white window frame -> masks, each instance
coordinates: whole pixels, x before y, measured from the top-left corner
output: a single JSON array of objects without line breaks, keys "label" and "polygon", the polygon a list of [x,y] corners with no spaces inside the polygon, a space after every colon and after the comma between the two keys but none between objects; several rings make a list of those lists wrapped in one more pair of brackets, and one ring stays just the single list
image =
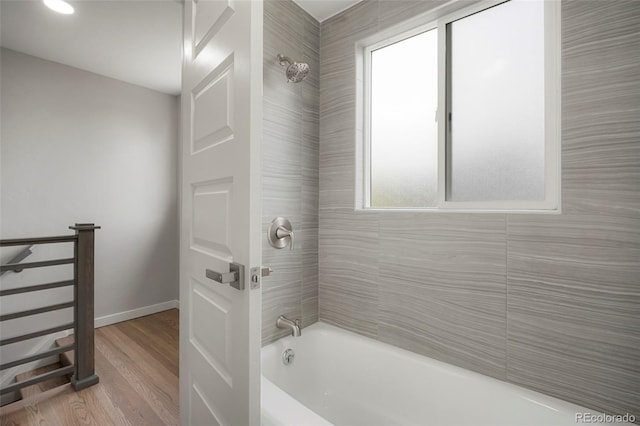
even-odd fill
[{"label": "white window frame", "polygon": [[[356,154],[356,190],[355,210],[386,211],[486,212],[560,213],[560,159],[561,123],[560,111],[560,1],[545,0],[544,16],[545,28],[545,199],[541,201],[447,201],[447,148],[449,144],[446,137],[447,98],[447,53],[446,28],[447,24],[498,5],[510,0],[484,0],[471,4],[456,0],[379,33],[356,44],[357,105],[356,118]],[[423,208],[371,207],[371,52],[432,29],[438,30],[438,172],[436,206]]]}]

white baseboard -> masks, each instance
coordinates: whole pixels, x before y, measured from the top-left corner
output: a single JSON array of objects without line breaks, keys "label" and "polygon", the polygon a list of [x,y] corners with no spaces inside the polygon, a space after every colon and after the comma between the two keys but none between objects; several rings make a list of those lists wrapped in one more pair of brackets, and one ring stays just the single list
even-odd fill
[{"label": "white baseboard", "polygon": [[171,309],[179,309],[179,300],[172,300],[166,302],[134,309],[101,317],[95,318],[94,324],[95,328],[101,327],[129,320],[163,311]]}]

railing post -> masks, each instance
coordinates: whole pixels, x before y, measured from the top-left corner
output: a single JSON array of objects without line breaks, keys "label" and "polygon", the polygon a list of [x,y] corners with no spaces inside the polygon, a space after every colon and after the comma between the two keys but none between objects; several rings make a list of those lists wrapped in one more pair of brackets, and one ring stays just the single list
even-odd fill
[{"label": "railing post", "polygon": [[75,246],[75,269],[74,273],[75,283],[75,304],[74,315],[75,349],[74,353],[75,371],[71,381],[73,386],[76,391],[83,389],[98,383],[99,379],[95,373],[94,324],[94,231],[101,228],[92,224],[77,224],[68,228],[76,230],[77,240]]}]

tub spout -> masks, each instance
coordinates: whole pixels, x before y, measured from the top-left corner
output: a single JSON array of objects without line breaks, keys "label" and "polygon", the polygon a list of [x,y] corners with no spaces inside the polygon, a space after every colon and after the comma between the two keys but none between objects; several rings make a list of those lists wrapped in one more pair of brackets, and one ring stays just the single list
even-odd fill
[{"label": "tub spout", "polygon": [[276,321],[277,328],[287,329],[291,329],[291,335],[295,337],[301,336],[300,320],[298,319],[293,321],[289,319],[282,315],[281,314]]}]

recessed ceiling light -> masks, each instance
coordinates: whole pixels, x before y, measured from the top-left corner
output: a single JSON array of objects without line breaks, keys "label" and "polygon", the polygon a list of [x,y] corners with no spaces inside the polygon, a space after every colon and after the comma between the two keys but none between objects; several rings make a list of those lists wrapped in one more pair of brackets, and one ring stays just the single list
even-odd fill
[{"label": "recessed ceiling light", "polygon": [[63,0],[43,0],[44,4],[49,8],[59,13],[68,15],[74,13],[74,8],[70,4]]}]

